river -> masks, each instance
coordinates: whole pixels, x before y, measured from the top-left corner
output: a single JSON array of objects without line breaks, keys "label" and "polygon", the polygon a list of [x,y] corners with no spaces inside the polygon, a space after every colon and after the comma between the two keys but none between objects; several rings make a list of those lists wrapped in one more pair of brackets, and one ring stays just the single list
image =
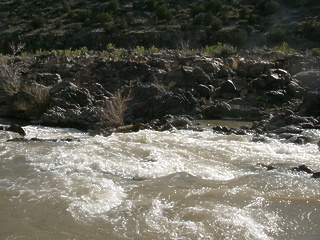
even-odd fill
[{"label": "river", "polygon": [[[147,130],[127,134],[115,133],[108,137],[92,136],[78,130],[37,126],[24,126],[28,138],[55,139],[75,138],[75,141],[42,141],[8,142],[7,140],[18,136],[14,133],[0,131],[0,238],[5,240],[18,239],[64,240],[69,239],[104,239],[160,240],[167,239],[247,239],[291,239],[317,240],[320,235],[320,180],[311,178],[308,174],[289,171],[288,168],[304,163],[313,169],[320,171],[320,153],[316,143],[299,145],[277,139],[269,139],[263,142],[252,141],[252,135],[241,136],[217,134],[209,130],[201,132],[182,130],[159,132]],[[304,133],[315,140],[320,139],[320,131],[309,130]],[[278,168],[269,172],[257,163],[272,164]]]}]

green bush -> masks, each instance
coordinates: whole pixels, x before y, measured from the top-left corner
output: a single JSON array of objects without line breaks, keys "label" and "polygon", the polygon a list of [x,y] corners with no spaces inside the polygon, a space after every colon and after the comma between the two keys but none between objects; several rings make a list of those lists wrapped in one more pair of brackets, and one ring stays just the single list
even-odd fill
[{"label": "green bush", "polygon": [[115,26],[114,22],[109,22],[104,24],[103,23],[103,28],[106,33],[108,34],[112,34],[115,30]]},{"label": "green bush", "polygon": [[57,21],[55,24],[55,28],[58,29],[59,29],[63,26],[63,22],[61,21]]},{"label": "green bush", "polygon": [[18,7],[23,6],[25,2],[23,1],[25,0],[14,0],[13,2],[14,6]]},{"label": "green bush", "polygon": [[302,27],[302,32],[305,37],[310,40],[315,41],[319,41],[320,43],[320,23],[315,20],[317,19],[310,19],[310,20],[303,22]]},{"label": "green bush", "polygon": [[268,33],[267,38],[268,42],[272,44],[278,43],[285,42],[286,34],[286,33],[283,29],[279,28],[276,28],[272,30]]},{"label": "green bush", "polygon": [[69,26],[71,30],[74,30],[72,31],[77,32],[81,30],[82,28],[82,24],[80,23],[75,23],[73,24],[72,24]]},{"label": "green bush", "polygon": [[120,19],[117,23],[117,28],[123,30],[127,29],[128,28],[128,24],[125,18]]},{"label": "green bush", "polygon": [[250,10],[249,9],[247,6],[244,7],[239,10],[239,18],[243,20],[248,19],[249,17]]},{"label": "green bush", "polygon": [[237,48],[229,44],[223,44],[219,42],[217,45],[207,46],[206,46],[201,50],[206,54],[208,54],[213,56],[226,57],[233,55],[237,53]]},{"label": "green bush", "polygon": [[145,7],[146,9],[151,11],[156,9],[157,5],[157,1],[155,0],[147,0],[145,3]]},{"label": "green bush", "polygon": [[132,12],[128,12],[128,14],[127,12],[125,18],[128,25],[133,25],[135,22],[135,18],[133,13]]},{"label": "green bush", "polygon": [[223,24],[221,20],[215,17],[211,23],[210,25],[212,30],[217,31],[221,29],[222,29]]},{"label": "green bush", "polygon": [[9,23],[14,25],[19,23],[19,18],[15,13],[11,13],[13,14],[10,14],[8,18],[9,22]]},{"label": "green bush", "polygon": [[250,25],[254,25],[259,23],[260,19],[259,21],[259,16],[254,14],[250,14],[248,17],[248,22]]},{"label": "green bush", "polygon": [[175,12],[176,13],[177,13],[181,12],[182,8],[180,4],[175,4],[174,8]]},{"label": "green bush", "polygon": [[275,51],[278,51],[286,54],[298,52],[296,50],[289,47],[288,43],[284,42],[282,43],[284,44],[276,46],[272,49]]},{"label": "green bush", "polygon": [[221,14],[221,19],[225,25],[228,21],[229,11],[230,11],[228,7],[224,7],[223,9],[222,7]]},{"label": "green bush", "polygon": [[145,8],[145,5],[144,0],[138,0],[140,1],[133,2],[133,7],[132,5],[133,10],[141,10],[144,6]]},{"label": "green bush", "polygon": [[42,16],[38,16],[40,15],[32,17],[31,24],[32,28],[36,29],[39,28],[44,27],[46,23],[45,18]]},{"label": "green bush", "polygon": [[162,20],[169,21],[173,19],[173,15],[169,9],[165,6],[159,6],[161,7],[157,8],[156,12],[156,16],[158,20]]},{"label": "green bush", "polygon": [[92,11],[89,9],[83,9],[85,10],[80,10],[76,13],[78,14],[76,15],[78,20],[82,22],[86,21],[86,20],[91,18],[92,14]]},{"label": "green bush", "polygon": [[215,17],[212,12],[209,12],[205,14],[203,20],[203,24],[206,26],[210,26],[213,22],[215,18]]},{"label": "green bush", "polygon": [[197,5],[199,4],[191,6],[190,13],[192,17],[194,17],[201,13],[205,12],[206,11],[206,7],[202,4]]},{"label": "green bush", "polygon": [[242,29],[235,29],[231,31],[229,37],[229,43],[230,43],[235,46],[241,47],[242,46],[246,43],[248,39],[248,35],[246,31]]},{"label": "green bush", "polygon": [[210,12],[216,13],[220,12],[223,6],[222,1],[220,0],[210,0],[206,5],[206,10],[208,11],[212,11]]},{"label": "green bush", "polygon": [[75,18],[76,14],[73,10],[70,10],[67,15],[67,17],[71,19]]},{"label": "green bush", "polygon": [[61,11],[65,13],[69,13],[71,11],[71,7],[69,3],[68,2],[64,2],[62,8],[62,10]]},{"label": "green bush", "polygon": [[106,11],[109,12],[114,12],[112,13],[118,12],[119,8],[120,8],[120,4],[119,4],[118,0],[111,0],[111,1],[108,5]]},{"label": "green bush", "polygon": [[92,23],[91,19],[90,18],[86,18],[88,19],[84,19],[86,20],[84,21],[82,26],[85,27],[89,27]]},{"label": "green bush", "polygon": [[264,13],[267,15],[271,15],[278,11],[279,7],[279,5],[277,1],[275,0],[269,0],[271,1],[267,1],[267,3],[265,5]]},{"label": "green bush", "polygon": [[103,13],[96,15],[95,20],[96,23],[105,24],[103,23],[113,22],[114,20],[111,14],[107,13]]},{"label": "green bush", "polygon": [[194,25],[202,25],[204,21],[205,15],[205,13],[202,13],[198,14],[198,15],[194,17],[193,22]]},{"label": "green bush", "polygon": [[310,51],[310,53],[314,56],[320,57],[320,48],[312,48]]},{"label": "green bush", "polygon": [[262,13],[262,14],[267,15],[271,15],[278,11],[279,7],[279,2],[278,4],[277,0],[263,0],[258,3],[258,7]]},{"label": "green bush", "polygon": [[180,28],[182,31],[186,31],[192,28],[191,24],[187,21],[183,22],[180,26]]}]

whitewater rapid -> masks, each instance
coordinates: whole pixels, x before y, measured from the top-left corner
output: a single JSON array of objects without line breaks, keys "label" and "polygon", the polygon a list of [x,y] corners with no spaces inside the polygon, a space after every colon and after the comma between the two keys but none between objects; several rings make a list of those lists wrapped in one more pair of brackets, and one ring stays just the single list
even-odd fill
[{"label": "whitewater rapid", "polygon": [[[320,234],[320,180],[311,178],[309,174],[292,172],[288,168],[303,164],[320,171],[320,151],[315,143],[320,137],[320,132],[316,130],[308,130],[304,134],[315,141],[301,146],[284,140],[268,138],[263,142],[253,141],[253,135],[222,135],[209,130],[201,131],[177,130],[161,132],[145,130],[134,133],[115,133],[108,137],[98,135],[92,136],[78,130],[37,126],[25,126],[27,138],[54,139],[59,141],[6,141],[17,136],[13,133],[1,131],[0,136],[0,188],[1,218],[0,235],[5,239],[317,239]],[[277,168],[269,172],[258,163],[273,164]],[[74,141],[61,141],[71,137]]]}]

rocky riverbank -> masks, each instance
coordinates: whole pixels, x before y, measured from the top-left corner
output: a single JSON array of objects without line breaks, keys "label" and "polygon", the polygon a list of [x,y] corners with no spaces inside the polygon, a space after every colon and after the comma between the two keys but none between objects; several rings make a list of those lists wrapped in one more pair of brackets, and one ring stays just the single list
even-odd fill
[{"label": "rocky riverbank", "polygon": [[74,127],[94,131],[127,125],[145,124],[160,128],[167,124],[178,127],[184,127],[195,119],[227,119],[249,121],[255,121],[252,128],[258,132],[274,132],[278,134],[286,132],[297,132],[305,128],[319,128],[320,104],[320,78],[319,59],[306,54],[282,54],[272,51],[261,51],[259,55],[250,53],[224,58],[216,58],[202,54],[189,55],[175,51],[167,51],[139,54],[135,52],[123,50],[119,56],[112,52],[108,54],[97,52],[81,52],[77,54],[59,54],[55,52],[45,53],[27,57],[10,57],[1,66],[11,68],[17,72],[11,82],[17,85],[8,89],[9,76],[2,74],[2,92],[0,102],[0,116],[23,118],[37,124],[66,127]]}]

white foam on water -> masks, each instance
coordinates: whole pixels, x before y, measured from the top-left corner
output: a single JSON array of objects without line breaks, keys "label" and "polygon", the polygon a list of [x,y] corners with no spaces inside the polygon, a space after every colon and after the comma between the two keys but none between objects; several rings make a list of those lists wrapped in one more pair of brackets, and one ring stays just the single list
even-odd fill
[{"label": "white foam on water", "polygon": [[[50,142],[5,142],[14,135],[1,133],[0,154],[3,159],[0,171],[6,173],[5,178],[0,181],[0,190],[17,192],[11,200],[27,198],[29,202],[40,203],[53,198],[65,202],[66,208],[59,211],[67,211],[79,222],[94,227],[99,218],[108,223],[113,232],[126,239],[276,239],[291,233],[295,230],[308,234],[308,227],[312,228],[309,234],[317,233],[317,228],[310,223],[318,220],[319,210],[315,207],[320,201],[320,187],[317,179],[311,179],[309,174],[291,172],[287,168],[304,163],[313,169],[320,171],[320,154],[316,144],[297,145],[270,138],[267,143],[251,141],[251,135],[241,136],[216,134],[210,131],[200,132],[187,131],[159,132],[147,130],[125,134],[115,133],[108,137],[98,136],[92,137],[78,130],[28,126],[26,129],[28,138],[57,139],[74,138],[79,140],[68,142],[64,141]],[[259,167],[258,163],[273,164],[278,169],[270,171]],[[304,208],[305,213],[296,211]],[[293,209],[297,212],[297,216],[292,214]],[[314,138],[320,136],[312,132]]]}]

